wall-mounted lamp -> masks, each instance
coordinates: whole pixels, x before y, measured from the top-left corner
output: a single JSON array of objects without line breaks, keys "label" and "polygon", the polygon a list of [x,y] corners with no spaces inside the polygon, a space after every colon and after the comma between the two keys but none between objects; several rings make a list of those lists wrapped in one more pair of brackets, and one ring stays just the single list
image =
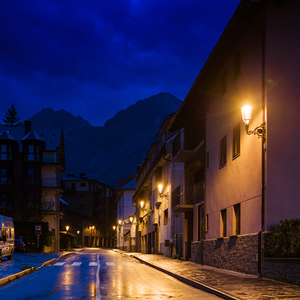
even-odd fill
[{"label": "wall-mounted lamp", "polygon": [[158,191],[160,195],[161,198],[167,198],[165,199],[169,200],[169,193],[167,192],[163,195],[162,196],[163,184],[158,184]]},{"label": "wall-mounted lamp", "polygon": [[68,234],[69,228],[69,226],[66,226],[66,230]]},{"label": "wall-mounted lamp", "polygon": [[158,190],[159,194],[161,194],[163,189],[163,184],[158,184]]},{"label": "wall-mounted lamp", "polygon": [[120,219],[118,221],[120,227],[122,224],[122,220]]},{"label": "wall-mounted lamp", "polygon": [[129,216],[129,222],[132,223],[134,218],[132,217],[134,216]]},{"label": "wall-mounted lamp", "polygon": [[142,199],[140,202],[140,207],[143,208],[145,203]]},{"label": "wall-mounted lamp", "polygon": [[113,229],[114,230],[116,230],[116,226],[114,224]]},{"label": "wall-mounted lamp", "polygon": [[249,130],[249,124],[252,118],[252,108],[250,105],[246,105],[242,107],[242,117],[245,124],[246,133],[249,135],[254,134],[254,135],[258,135],[259,139],[260,137],[264,138],[265,134],[265,122],[264,122],[253,130]]}]

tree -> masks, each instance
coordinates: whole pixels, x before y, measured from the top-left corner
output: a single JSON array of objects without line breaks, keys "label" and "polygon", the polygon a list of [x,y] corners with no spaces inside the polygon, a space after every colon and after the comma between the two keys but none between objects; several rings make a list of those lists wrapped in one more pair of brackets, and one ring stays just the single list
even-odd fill
[{"label": "tree", "polygon": [[11,109],[8,109],[7,113],[6,111],[6,116],[3,120],[6,124],[8,126],[18,126],[22,123],[18,122],[20,121],[20,119],[16,110],[14,107],[14,104],[12,104]]}]

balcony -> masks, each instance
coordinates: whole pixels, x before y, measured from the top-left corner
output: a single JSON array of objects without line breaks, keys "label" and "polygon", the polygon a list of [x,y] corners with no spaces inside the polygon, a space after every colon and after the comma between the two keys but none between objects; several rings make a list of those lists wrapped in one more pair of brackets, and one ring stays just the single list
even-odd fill
[{"label": "balcony", "polygon": [[204,140],[198,141],[194,139],[190,139],[190,141],[186,140],[182,141],[182,134],[178,134],[174,139],[172,145],[172,151],[173,161],[176,162],[186,162],[190,160],[195,156],[198,156],[201,151],[203,151],[204,144]]},{"label": "balcony", "polygon": [[62,184],[61,185],[61,180],[58,178],[42,178],[42,187],[45,188],[61,188]]},{"label": "balcony", "polygon": [[204,198],[203,183],[199,183],[199,184],[187,186],[181,185],[176,188],[172,193],[172,208],[173,212],[191,212],[193,209],[194,204],[203,201]]},{"label": "balcony", "polygon": [[60,164],[60,159],[57,155],[56,153],[43,153],[43,163],[46,164]]}]

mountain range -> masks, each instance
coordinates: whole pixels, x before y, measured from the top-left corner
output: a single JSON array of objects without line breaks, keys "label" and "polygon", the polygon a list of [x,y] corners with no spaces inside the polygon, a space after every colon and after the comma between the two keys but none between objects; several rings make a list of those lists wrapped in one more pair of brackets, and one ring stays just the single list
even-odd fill
[{"label": "mountain range", "polygon": [[162,123],[166,116],[177,111],[182,103],[181,100],[169,93],[161,93],[137,102],[126,109],[118,112],[101,127],[93,126],[87,121],[80,116],[76,117],[64,110],[56,111],[50,108],[46,108],[39,112],[29,119],[32,123],[32,126],[48,126],[62,127],[64,134],[66,165],[66,173],[74,173],[79,176],[80,171],[85,173],[87,177],[91,179],[95,178],[101,182],[116,188],[120,187],[125,181],[134,178],[136,171],[136,167],[142,163],[152,143],[157,141],[156,135]]}]

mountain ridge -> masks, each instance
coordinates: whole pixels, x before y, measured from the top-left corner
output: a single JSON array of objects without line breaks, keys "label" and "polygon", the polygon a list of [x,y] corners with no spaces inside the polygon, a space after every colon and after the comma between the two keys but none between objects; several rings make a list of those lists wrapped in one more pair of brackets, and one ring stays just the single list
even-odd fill
[{"label": "mountain ridge", "polygon": [[116,187],[124,178],[134,176],[136,171],[136,166],[142,163],[149,148],[153,142],[157,141],[156,135],[163,121],[166,116],[177,111],[183,101],[169,93],[161,93],[138,101],[125,109],[118,112],[113,117],[106,121],[103,127],[98,126],[94,126],[80,116],[76,117],[64,110],[56,111],[50,108],[46,108],[39,112],[29,119],[33,126],[57,126],[62,127],[64,132],[66,163],[67,173],[75,173],[84,172],[88,178],[94,178],[106,184]]}]

